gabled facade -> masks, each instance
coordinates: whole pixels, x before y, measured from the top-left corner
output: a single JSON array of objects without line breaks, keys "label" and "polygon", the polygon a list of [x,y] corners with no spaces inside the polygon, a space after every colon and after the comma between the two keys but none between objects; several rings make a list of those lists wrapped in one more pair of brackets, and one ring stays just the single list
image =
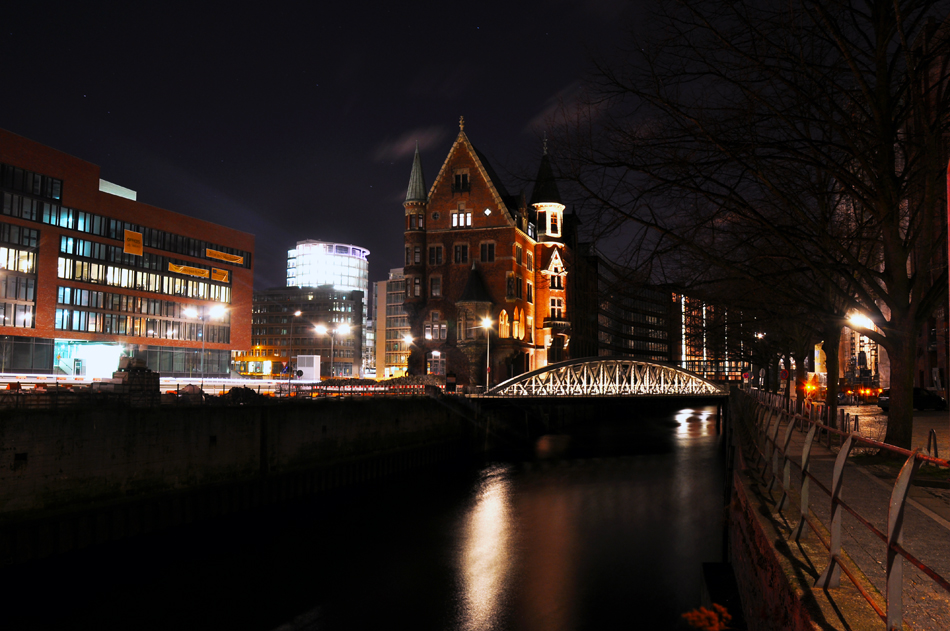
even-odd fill
[{"label": "gabled facade", "polygon": [[[490,386],[508,378],[571,357],[574,279],[573,222],[565,213],[545,148],[530,205],[523,195],[510,195],[486,159],[470,142],[461,120],[459,133],[430,189],[426,189],[420,154],[416,150],[405,204],[405,306],[413,339],[408,368],[411,374],[454,374],[461,385],[486,385],[486,360],[490,367]],[[491,322],[490,358],[486,336],[485,319]]]}]

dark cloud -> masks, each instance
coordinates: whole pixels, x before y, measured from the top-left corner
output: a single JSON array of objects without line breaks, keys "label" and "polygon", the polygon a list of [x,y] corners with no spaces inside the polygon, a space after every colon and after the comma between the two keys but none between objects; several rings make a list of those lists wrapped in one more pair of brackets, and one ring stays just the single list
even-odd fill
[{"label": "dark cloud", "polygon": [[418,143],[421,152],[437,146],[444,140],[448,133],[447,127],[441,126],[432,126],[424,128],[418,128],[404,133],[395,140],[387,140],[379,144],[374,151],[374,160],[379,161],[386,161],[399,160],[408,156],[412,156]]}]

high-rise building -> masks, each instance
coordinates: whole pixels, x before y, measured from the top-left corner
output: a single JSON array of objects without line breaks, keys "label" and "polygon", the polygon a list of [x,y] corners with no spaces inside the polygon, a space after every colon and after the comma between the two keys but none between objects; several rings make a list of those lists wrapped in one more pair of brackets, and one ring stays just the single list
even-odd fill
[{"label": "high-rise building", "polygon": [[297,367],[297,358],[302,355],[320,355],[321,378],[333,376],[353,377],[361,375],[363,327],[362,311],[364,302],[362,292],[358,290],[346,291],[327,286],[315,288],[286,287],[254,292],[253,301],[252,337],[250,350],[236,352],[234,359],[236,368],[243,376],[263,378],[291,377]]},{"label": "high-rise building", "polygon": [[406,374],[409,346],[404,339],[411,334],[407,314],[403,306],[405,295],[405,283],[402,267],[390,270],[388,280],[375,283],[376,298],[374,303],[376,307],[376,362],[377,378],[390,378]]},{"label": "high-rise building", "polygon": [[287,287],[318,287],[328,285],[343,291],[359,290],[368,295],[369,286],[368,275],[368,250],[353,245],[312,240],[299,241],[295,248],[288,251],[287,261]]},{"label": "high-rise building", "polygon": [[[370,295],[368,257],[370,253],[368,249],[349,244],[335,243],[313,240],[298,241],[295,248],[288,251],[287,262],[287,287],[321,287],[328,286],[340,291],[361,291],[363,296],[362,315],[362,322],[367,323],[370,319],[368,315]],[[370,329],[363,325],[360,332],[363,336],[361,347],[365,349],[372,349]],[[355,373],[361,375],[369,371],[373,360],[368,356],[364,362],[361,358],[362,367]]]},{"label": "high-rise building", "polygon": [[0,371],[93,377],[108,376],[117,369],[120,355],[139,357],[164,376],[229,376],[231,351],[249,346],[254,243],[253,235],[141,203],[133,190],[101,180],[98,166],[0,129],[0,189],[3,215],[0,219]]}]

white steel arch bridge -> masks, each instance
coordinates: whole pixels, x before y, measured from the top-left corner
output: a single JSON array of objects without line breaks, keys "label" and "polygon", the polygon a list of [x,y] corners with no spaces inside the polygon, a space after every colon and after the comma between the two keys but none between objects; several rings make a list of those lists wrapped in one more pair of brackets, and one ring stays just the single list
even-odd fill
[{"label": "white steel arch bridge", "polygon": [[606,356],[575,359],[557,363],[517,376],[494,387],[487,392],[487,396],[518,397],[601,396],[606,397],[654,396],[699,397],[715,397],[728,395],[728,387],[713,383],[689,371],[666,364],[638,360],[622,356]]}]

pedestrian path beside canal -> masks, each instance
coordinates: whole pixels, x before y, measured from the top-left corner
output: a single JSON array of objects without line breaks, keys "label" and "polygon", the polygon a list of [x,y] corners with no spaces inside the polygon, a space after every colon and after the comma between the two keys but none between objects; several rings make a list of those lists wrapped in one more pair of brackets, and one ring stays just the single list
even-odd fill
[{"label": "pedestrian path beside canal", "polygon": [[[950,578],[950,490],[938,480],[930,486],[912,485],[904,521],[904,548],[945,579]],[[898,466],[872,464],[862,465],[849,461],[845,468],[841,499],[882,532],[887,532],[888,504]],[[904,560],[903,593],[904,622],[911,628],[939,631],[950,629],[950,595],[930,578],[908,562]],[[886,550],[884,542],[846,511],[842,523],[842,547],[881,595],[885,592],[885,567]],[[916,414],[913,446],[924,451],[930,429],[937,430],[939,456],[947,459],[950,423],[946,412]],[[831,488],[836,449],[815,441],[811,453],[811,472],[827,488]],[[860,415],[859,433],[875,440],[883,440],[883,413],[875,406],[862,406],[862,409],[845,408],[846,412]],[[812,486],[810,508],[826,529],[831,525],[831,502],[828,495]],[[794,430],[788,453],[793,462],[800,463],[806,434]],[[798,506],[784,509],[784,518],[789,528],[798,522]],[[829,559],[825,558],[811,559],[817,576],[827,565]],[[792,488],[801,489],[801,473],[792,466]],[[849,580],[842,574],[842,585]]]}]

